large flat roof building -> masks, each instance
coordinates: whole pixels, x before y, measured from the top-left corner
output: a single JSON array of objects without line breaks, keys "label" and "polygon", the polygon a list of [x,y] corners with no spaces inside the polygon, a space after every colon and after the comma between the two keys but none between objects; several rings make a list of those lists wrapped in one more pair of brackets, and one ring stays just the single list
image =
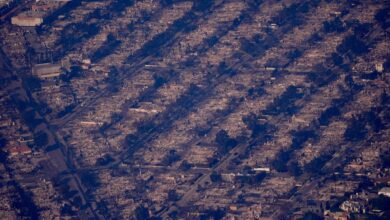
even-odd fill
[{"label": "large flat roof building", "polygon": [[40,78],[47,78],[56,77],[60,75],[61,73],[61,67],[63,67],[59,64],[44,63],[42,64],[37,64],[33,66],[32,70],[32,74]]},{"label": "large flat roof building", "polygon": [[11,22],[13,25],[30,27],[37,26],[38,26],[43,23],[43,19],[44,15],[42,12],[37,12],[29,11],[27,12],[23,12],[11,18]]}]

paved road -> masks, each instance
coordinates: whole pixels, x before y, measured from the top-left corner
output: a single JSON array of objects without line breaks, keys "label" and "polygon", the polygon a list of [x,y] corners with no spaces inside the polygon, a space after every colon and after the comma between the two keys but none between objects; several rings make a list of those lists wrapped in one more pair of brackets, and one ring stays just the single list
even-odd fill
[{"label": "paved road", "polygon": [[[134,60],[136,60],[136,64],[124,70],[125,73],[119,76],[119,81],[122,81],[139,72],[145,68],[151,68],[149,67],[145,67],[146,64],[153,63],[152,61],[159,58],[155,56],[158,55],[158,51],[159,51],[170,46],[174,43],[178,41],[182,36],[186,36],[188,33],[182,31],[178,31],[178,32],[163,44],[159,45],[158,50],[149,54],[145,57],[135,57]],[[110,94],[110,92],[107,87],[101,91],[101,92],[91,99],[79,104],[71,113],[61,118],[52,120],[51,124],[55,126],[60,127],[64,125],[80,115],[84,112],[90,107],[97,103],[97,101],[101,98]],[[224,0],[215,0],[213,4],[215,9],[220,6],[226,1]],[[205,17],[206,19],[209,14],[206,14],[202,17],[201,15],[197,22],[202,22]]]},{"label": "paved road", "polygon": [[12,16],[13,16],[18,12],[19,12],[23,9],[35,2],[35,0],[23,0],[19,3],[13,8],[8,12],[0,17],[0,22],[2,22],[6,20]]},{"label": "paved road", "polygon": [[[18,76],[18,80],[14,80],[8,84],[6,88],[2,88],[13,94],[17,95],[19,98],[27,103],[35,103],[30,93],[27,88],[25,81],[25,76],[22,70],[18,70],[13,68],[11,63],[5,53],[1,49],[1,54],[4,55],[0,61],[9,75]],[[45,166],[43,172],[49,178],[53,177],[66,170],[69,170],[68,163],[63,153],[60,149],[58,149],[48,153],[47,156],[50,166]],[[56,136],[50,128],[50,124],[36,111],[37,119],[41,119],[45,122],[35,128],[34,132],[45,132],[48,136],[48,140],[49,144],[57,143]],[[85,191],[82,186],[79,177],[76,175],[72,175],[70,182],[70,187],[78,191],[84,203],[88,205],[86,196]],[[96,219],[102,219],[97,215],[94,211],[91,207],[85,211],[92,213]],[[32,181],[35,179],[34,178],[28,179]]]}]

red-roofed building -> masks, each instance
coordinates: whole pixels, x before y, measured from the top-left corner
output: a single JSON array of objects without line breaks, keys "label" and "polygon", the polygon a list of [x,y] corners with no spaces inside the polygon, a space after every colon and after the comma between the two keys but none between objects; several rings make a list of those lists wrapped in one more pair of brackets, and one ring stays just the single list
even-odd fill
[{"label": "red-roofed building", "polygon": [[8,152],[10,156],[15,156],[24,154],[28,154],[32,152],[30,148],[26,146],[13,146],[8,149]]}]

